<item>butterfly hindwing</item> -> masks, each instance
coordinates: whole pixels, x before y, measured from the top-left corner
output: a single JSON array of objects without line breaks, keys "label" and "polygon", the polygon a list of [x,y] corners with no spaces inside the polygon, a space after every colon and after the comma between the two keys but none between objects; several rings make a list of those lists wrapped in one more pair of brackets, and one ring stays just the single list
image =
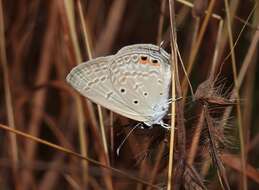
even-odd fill
[{"label": "butterfly hindwing", "polygon": [[137,110],[144,116],[148,119],[153,121],[158,120],[166,113],[168,106],[167,102],[168,98],[169,90],[169,86],[171,78],[171,74],[169,62],[169,55],[165,52],[166,55],[161,54],[162,49],[160,52],[157,46],[144,44],[138,44],[140,45],[129,46],[120,50],[114,57],[113,61],[110,68],[111,70],[112,82],[115,89],[122,97],[127,104],[133,108],[131,109]]}]

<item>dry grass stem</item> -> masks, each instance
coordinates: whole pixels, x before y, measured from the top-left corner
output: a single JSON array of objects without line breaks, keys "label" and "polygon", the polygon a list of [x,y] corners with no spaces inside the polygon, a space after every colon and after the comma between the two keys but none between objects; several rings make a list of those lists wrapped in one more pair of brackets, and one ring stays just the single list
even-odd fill
[{"label": "dry grass stem", "polygon": [[[0,149],[0,189],[17,189],[21,190],[34,189],[44,190],[61,189],[126,190],[133,189],[203,190],[256,189],[259,183],[258,162],[259,129],[257,116],[258,108],[258,67],[259,13],[256,1],[176,0],[141,1],[115,0],[93,0],[31,1],[23,0],[15,2],[0,0]],[[134,54],[129,50],[116,54],[122,48],[135,44],[155,44],[161,49],[156,53],[146,51],[147,57],[134,50]],[[169,76],[165,69],[162,49],[170,54],[171,71],[172,81],[167,81]],[[70,84],[68,74],[81,63],[77,79]],[[165,114],[160,122],[149,127],[148,122],[160,120],[160,113]],[[139,70],[135,70],[133,63],[141,63]],[[77,85],[83,96],[71,86]],[[107,64],[103,65],[101,60],[106,60]],[[150,63],[142,63],[142,58]],[[117,110],[116,114],[108,109]],[[82,97],[88,94],[90,99]],[[91,99],[99,103],[97,106]]]}]

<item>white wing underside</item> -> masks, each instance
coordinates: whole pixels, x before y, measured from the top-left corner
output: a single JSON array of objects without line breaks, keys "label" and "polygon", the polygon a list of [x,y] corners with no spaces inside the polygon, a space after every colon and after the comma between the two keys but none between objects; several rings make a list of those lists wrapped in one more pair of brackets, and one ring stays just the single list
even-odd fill
[{"label": "white wing underside", "polygon": [[128,106],[128,103],[123,100],[120,95],[119,95],[113,91],[114,88],[112,82],[111,84],[109,69],[108,71],[109,63],[109,59],[111,57],[100,57],[91,61],[86,62],[79,65],[72,69],[68,75],[66,79],[71,86],[81,93],[81,94],[97,104],[98,104],[112,111],[134,120],[145,122],[147,118],[144,113],[137,112]]},{"label": "white wing underside", "polygon": [[[117,54],[110,56],[97,58],[81,64],[72,69],[66,78],[68,82],[72,86],[83,95],[92,101],[106,108],[131,119],[144,122],[149,125],[160,122],[168,110],[168,102],[169,86],[171,78],[171,74],[169,60],[169,55],[163,50],[156,46],[149,44],[137,44],[122,48]],[[141,61],[143,56],[145,57],[148,63],[143,64]]]}]

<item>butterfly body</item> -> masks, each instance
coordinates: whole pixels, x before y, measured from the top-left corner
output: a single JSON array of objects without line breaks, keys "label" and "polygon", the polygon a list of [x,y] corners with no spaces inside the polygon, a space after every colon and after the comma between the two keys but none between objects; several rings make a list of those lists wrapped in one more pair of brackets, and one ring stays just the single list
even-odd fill
[{"label": "butterfly body", "polygon": [[67,77],[67,81],[77,90],[83,95],[94,102],[117,113],[132,119],[143,122],[149,126],[162,123],[162,118],[166,115],[168,108],[169,85],[171,80],[170,57],[166,51],[159,47],[151,44],[137,44],[124,47],[115,54],[110,56],[97,58],[81,64],[72,69],[72,70]]}]

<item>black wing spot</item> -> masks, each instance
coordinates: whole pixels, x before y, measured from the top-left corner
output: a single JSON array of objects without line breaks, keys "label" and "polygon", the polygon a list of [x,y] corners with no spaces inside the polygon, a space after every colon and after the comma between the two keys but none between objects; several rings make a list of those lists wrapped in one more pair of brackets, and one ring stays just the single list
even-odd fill
[{"label": "black wing spot", "polygon": [[139,102],[138,100],[134,100],[133,102],[136,106]]},{"label": "black wing spot", "polygon": [[158,60],[154,59],[153,58],[152,63],[157,64],[158,62]]},{"label": "black wing spot", "polygon": [[123,88],[121,88],[120,91],[121,93],[125,93],[127,91]]},{"label": "black wing spot", "polygon": [[141,60],[146,61],[148,57],[146,56],[141,56]]}]

